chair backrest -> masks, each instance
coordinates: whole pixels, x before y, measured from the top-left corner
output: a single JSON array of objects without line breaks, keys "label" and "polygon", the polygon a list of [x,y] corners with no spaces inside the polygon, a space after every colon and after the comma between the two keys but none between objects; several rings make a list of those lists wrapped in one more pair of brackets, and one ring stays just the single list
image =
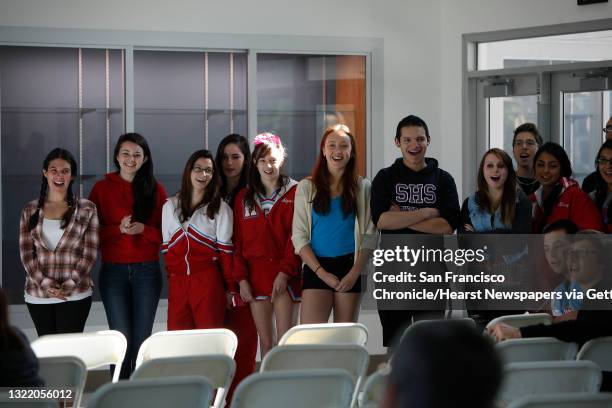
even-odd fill
[{"label": "chair backrest", "polygon": [[365,346],[368,338],[368,332],[367,327],[359,323],[324,323],[322,324],[306,324],[294,326],[285,333],[279,341],[279,345],[300,344],[356,344]]},{"label": "chair backrest", "polygon": [[508,408],[612,408],[612,394],[598,393],[600,394],[584,394],[561,393],[545,395],[531,396],[518,399],[508,406]]},{"label": "chair backrest", "polygon": [[269,351],[265,356],[261,364],[260,372],[287,370],[318,369],[322,369],[329,368],[346,370],[350,374],[355,385],[355,390],[352,403],[356,402],[360,387],[365,378],[369,362],[369,354],[365,347],[354,344],[317,344],[315,345],[290,345],[278,346]]},{"label": "chair backrest", "polygon": [[511,363],[504,366],[504,375],[501,390],[497,397],[499,401],[506,404],[522,397],[541,394],[560,393],[598,393],[601,383],[601,371],[594,362],[587,361],[557,361],[549,362]]},{"label": "chair backrest", "polygon": [[388,374],[388,370],[378,370],[367,378],[359,402],[359,408],[378,408],[384,396],[386,382]]},{"label": "chair backrest", "polygon": [[72,396],[73,406],[79,407],[84,390],[87,376],[87,368],[82,360],[77,357],[71,356],[63,356],[61,357],[47,357],[39,358],[39,376],[44,380],[46,388],[64,389],[69,388],[73,389],[74,393]]},{"label": "chair backrest", "polygon": [[578,353],[577,358],[579,360],[589,360],[594,362],[604,371],[612,371],[612,337],[602,337],[600,338],[592,339],[584,344]]},{"label": "chair backrest", "polygon": [[552,316],[546,313],[533,313],[531,314],[521,314],[509,315],[501,316],[491,320],[486,327],[489,328],[499,323],[504,323],[514,327],[519,328],[532,325],[543,324],[548,325],[552,323]]},{"label": "chair backrest", "polygon": [[[124,358],[127,346],[127,342],[123,334],[118,331],[112,330],[105,331],[49,335],[43,336],[32,342],[31,346],[38,358],[47,357],[72,356],[78,357],[84,362],[88,370],[112,364],[121,366]],[[120,370],[115,370],[113,377],[113,382],[118,381]]]},{"label": "chair backrest", "polygon": [[137,369],[145,361],[155,358],[176,357],[202,355],[226,355],[233,358],[237,347],[237,340],[236,336],[232,331],[225,329],[199,329],[195,330],[165,331],[155,333],[144,341],[139,350],[136,362]]},{"label": "chair backrest", "polygon": [[31,400],[19,399],[11,398],[7,391],[0,394],[0,407],[5,408],[56,408],[59,406],[57,400]]},{"label": "chair backrest", "polygon": [[117,383],[107,383],[94,392],[88,402],[88,408],[128,408],[139,407],[156,408],[179,407],[208,407],[211,395],[211,387],[204,377],[174,377],[172,378],[161,378],[141,380],[122,381]]},{"label": "chair backrest", "polygon": [[231,408],[263,408],[280,407],[303,408],[350,408],[354,388],[350,374],[344,370],[334,369],[321,369],[319,370],[304,370],[256,373],[243,380],[236,390],[232,402]]},{"label": "chair backrest", "polygon": [[496,347],[499,352],[504,364],[523,362],[550,361],[575,360],[578,349],[577,343],[564,342],[555,338],[543,337],[541,338],[511,339],[496,344]]},{"label": "chair backrest", "polygon": [[214,407],[222,407],[228,390],[235,374],[235,362],[231,357],[224,355],[201,355],[199,356],[173,357],[157,358],[149,360],[140,365],[132,375],[130,379],[140,379],[163,378],[179,376],[202,376],[206,377],[213,389],[216,389],[215,400],[213,404]]}]

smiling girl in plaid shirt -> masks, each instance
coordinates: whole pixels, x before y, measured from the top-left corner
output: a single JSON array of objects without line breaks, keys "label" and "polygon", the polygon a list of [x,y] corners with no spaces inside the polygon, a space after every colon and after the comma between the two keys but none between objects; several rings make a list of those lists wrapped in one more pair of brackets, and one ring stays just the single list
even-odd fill
[{"label": "smiling girl in plaid shirt", "polygon": [[77,171],[77,164],[70,152],[57,147],[49,153],[43,163],[43,175],[39,199],[27,203],[22,212],[20,224],[20,256],[26,272],[25,300],[39,336],[58,333],[82,332],[91,306],[92,282],[90,276],[90,271],[96,259],[98,247],[98,222],[96,206],[88,200],[77,198],[72,192],[72,187]]}]

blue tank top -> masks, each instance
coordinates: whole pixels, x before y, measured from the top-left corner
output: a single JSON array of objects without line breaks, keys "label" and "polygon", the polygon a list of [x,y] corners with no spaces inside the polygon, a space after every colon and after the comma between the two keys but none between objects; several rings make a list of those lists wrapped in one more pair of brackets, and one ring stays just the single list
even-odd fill
[{"label": "blue tank top", "polygon": [[346,218],[342,209],[342,197],[336,197],[331,200],[329,213],[323,215],[316,212],[313,207],[312,217],[311,246],[316,256],[325,257],[336,257],[352,253],[354,252],[355,244],[354,230],[355,228],[355,213],[353,210]]}]

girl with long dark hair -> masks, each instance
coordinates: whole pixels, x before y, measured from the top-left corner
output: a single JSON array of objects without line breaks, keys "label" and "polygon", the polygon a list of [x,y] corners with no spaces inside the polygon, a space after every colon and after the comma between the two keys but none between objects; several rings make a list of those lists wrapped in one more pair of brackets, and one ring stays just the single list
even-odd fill
[{"label": "girl with long dark hair", "polygon": [[[531,230],[531,203],[527,197],[517,185],[517,178],[510,156],[501,149],[492,148],[484,154],[479,166],[477,181],[478,190],[464,200],[461,211],[461,224],[458,230],[458,234],[529,234]],[[466,301],[466,308],[469,316],[474,319],[479,327],[485,327],[488,322],[494,318],[509,313],[498,310],[484,310],[479,301]],[[514,248],[510,245],[504,248],[505,255],[521,253],[525,248],[521,247]],[[468,268],[469,272],[478,273],[483,269],[481,264],[474,270]],[[497,265],[491,264],[491,273],[497,273]],[[465,236],[460,242],[471,246]],[[496,253],[490,253],[491,257]]]},{"label": "girl with long dark hair", "polygon": [[246,186],[247,182],[248,170],[250,168],[251,156],[248,140],[243,136],[236,134],[230,134],[223,138],[218,146],[215,159],[219,173],[221,185],[220,188],[220,194],[223,200],[233,208],[235,198],[239,191]]},{"label": "girl with long dark hair", "polygon": [[487,151],[480,162],[477,180],[478,190],[464,201],[461,211],[462,225],[459,229],[460,233],[470,232],[483,233],[504,233],[527,234],[531,232],[531,203],[521,190],[517,190],[517,177],[512,165],[512,161],[508,154],[500,149],[494,148]]},{"label": "girl with long dark hair", "polygon": [[333,309],[335,322],[354,322],[357,318],[362,287],[361,276],[373,247],[365,235],[376,234],[370,215],[370,182],[357,174],[356,141],[347,126],[339,124],[326,129],[321,140],[319,155],[311,176],[298,184],[295,199],[292,242],[304,265],[302,300],[300,319],[301,324],[327,322]]},{"label": "girl with long dark hair", "polygon": [[580,230],[587,229],[603,230],[603,225],[597,209],[586,193],[581,190],[577,182],[570,178],[572,174],[572,169],[570,161],[563,147],[553,142],[547,142],[539,148],[534,157],[535,176],[540,184],[539,188],[529,196],[533,204],[532,216],[533,214],[532,233],[542,233],[545,226],[559,219],[568,219],[575,223]]},{"label": "girl with long dark hair", "polygon": [[603,143],[597,154],[595,162],[596,168],[595,179],[595,190],[588,195],[593,201],[600,212],[606,233],[612,233],[612,201],[612,139]]},{"label": "girl with long dark hair", "polygon": [[[231,401],[235,387],[246,377],[255,371],[258,342],[257,332],[251,311],[249,306],[241,300],[237,283],[233,282],[228,288],[231,299],[231,305],[226,311],[224,327],[234,332],[238,339],[238,346],[234,357],[236,364],[236,370],[232,384],[228,391],[227,398],[228,403]],[[220,195],[223,200],[233,209],[236,196],[241,189],[246,187],[248,174],[251,162],[251,155],[249,143],[246,137],[236,134],[229,134],[220,141],[215,158],[221,181]]]},{"label": "girl with long dark hair", "polygon": [[140,345],[151,334],[162,285],[159,263],[159,249],[161,242],[161,209],[167,195],[163,187],[153,176],[153,161],[149,147],[144,137],[136,133],[127,133],[120,137],[115,146],[113,159],[117,171],[106,175],[104,179],[97,182],[91,191],[90,198],[98,207],[101,228],[100,233],[101,256],[103,262],[99,277],[100,291],[110,328],[122,332],[128,340],[128,346],[121,370],[120,378],[127,379],[135,367],[135,362]]},{"label": "girl with long dark hair", "polygon": [[248,175],[248,186],[238,194],[234,210],[234,241],[236,248],[234,267],[234,279],[239,282],[241,295],[244,301],[248,302],[259,334],[261,356],[265,355],[293,324],[293,302],[297,302],[301,291],[298,266],[300,262],[294,251],[291,239],[295,192],[297,183],[282,173],[282,169],[285,159],[285,150],[278,136],[270,133],[264,133],[257,136],[254,140],[253,162]]},{"label": "girl with long dark hair", "polygon": [[219,192],[220,182],[213,156],[208,150],[198,150],[189,157],[183,172],[180,191],[166,202],[163,207],[162,224],[163,243],[162,251],[165,255],[165,260],[169,285],[168,304],[168,330],[177,330],[219,328],[223,326],[226,303],[226,284],[232,282],[231,273],[233,248],[232,239],[232,218],[231,209],[221,198]]},{"label": "girl with long dark hair", "polygon": [[97,256],[98,244],[98,218],[95,205],[91,201],[77,198],[73,192],[73,184],[77,174],[77,164],[73,156],[66,150],[57,147],[47,155],[43,163],[41,187],[39,198],[28,203],[22,211],[20,226],[20,256],[26,272],[25,299],[29,311],[39,335],[75,332],[82,332],[91,306],[92,284],[90,272]]}]

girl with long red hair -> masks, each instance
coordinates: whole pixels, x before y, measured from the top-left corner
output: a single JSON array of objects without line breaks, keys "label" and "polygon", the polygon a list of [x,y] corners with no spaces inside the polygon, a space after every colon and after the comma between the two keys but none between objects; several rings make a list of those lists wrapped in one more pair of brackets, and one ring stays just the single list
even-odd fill
[{"label": "girl with long red hair", "polygon": [[370,181],[357,174],[357,162],[355,141],[347,126],[340,124],[326,129],[321,141],[319,155],[311,176],[301,181],[296,191],[292,238],[295,249],[303,261],[303,285],[300,324],[327,322],[333,309],[335,322],[355,322],[357,318],[362,288],[362,272],[365,268],[374,243],[368,236],[377,233],[370,216]]}]

